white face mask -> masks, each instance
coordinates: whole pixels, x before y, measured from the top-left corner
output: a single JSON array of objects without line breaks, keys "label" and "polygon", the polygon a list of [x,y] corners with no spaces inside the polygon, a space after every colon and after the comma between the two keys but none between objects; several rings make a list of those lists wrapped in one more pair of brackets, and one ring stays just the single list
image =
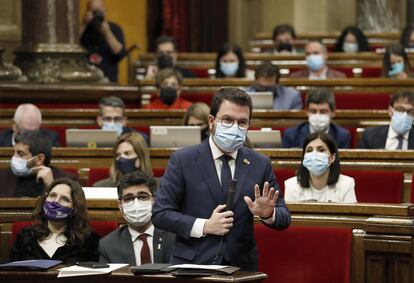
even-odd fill
[{"label": "white face mask", "polygon": [[139,200],[135,197],[134,201],[122,204],[122,210],[124,219],[130,224],[136,227],[141,227],[145,225],[149,222],[150,222],[152,214],[152,202],[151,200],[145,201]]},{"label": "white face mask", "polygon": [[22,177],[28,176],[32,174],[32,168],[28,168],[27,166],[28,160],[19,157],[13,156],[10,163],[11,167],[12,170],[15,176]]},{"label": "white face mask", "polygon": [[326,114],[310,114],[308,120],[313,131],[317,132],[321,132],[326,130],[329,126],[330,122],[330,116]]},{"label": "white face mask", "polygon": [[351,53],[358,52],[359,48],[358,43],[352,42],[344,42],[343,47],[344,52],[349,53]]}]

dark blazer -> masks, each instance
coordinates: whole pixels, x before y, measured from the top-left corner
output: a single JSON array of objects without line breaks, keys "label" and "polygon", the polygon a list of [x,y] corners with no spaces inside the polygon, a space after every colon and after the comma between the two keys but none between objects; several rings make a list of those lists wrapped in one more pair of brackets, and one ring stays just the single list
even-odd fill
[{"label": "dark blazer", "polygon": [[[328,69],[327,74],[327,78],[346,78],[346,75],[342,72],[329,68]],[[308,69],[304,70],[306,69],[302,70],[300,70],[296,71],[291,74],[290,75],[291,78],[308,78],[310,74],[310,73]]]},{"label": "dark blazer", "polygon": [[[280,189],[275,179],[269,157],[265,156],[245,147],[239,149],[236,161],[235,177],[238,181],[233,205],[234,219],[233,226],[228,234],[224,237],[209,235],[199,238],[189,237],[196,218],[208,219],[217,205],[225,203],[227,192],[222,191],[217,174],[208,139],[200,144],[174,152],[171,156],[165,173],[161,180],[153,210],[152,222],[157,227],[177,234],[177,239],[172,250],[172,263],[177,264],[183,263],[212,264],[219,248],[221,239],[223,239],[223,250],[224,257],[231,265],[240,267],[245,270],[258,270],[258,259],[254,235],[253,216],[243,198],[247,195],[254,200],[254,185],[258,184],[261,189],[266,180],[276,189]],[[290,213],[286,207],[281,194],[276,203],[276,215],[275,222],[268,226],[274,229],[283,229],[289,226],[291,220]]]},{"label": "dark blazer", "polygon": [[[6,168],[0,168],[0,178],[2,185],[0,189],[0,197],[16,197],[17,189],[20,183],[24,183],[26,188],[30,188],[30,192],[26,192],[26,195],[19,195],[21,196],[32,197],[36,197],[42,194],[45,186],[41,183],[36,183],[36,176],[22,177],[18,177],[14,175],[10,167]],[[52,173],[55,179],[65,177],[70,178],[76,181],[79,181],[76,175],[74,175],[59,168],[48,166],[52,169]]]},{"label": "dark blazer", "polygon": [[[304,141],[310,134],[310,129],[309,122],[305,122],[294,127],[288,128],[284,131],[282,139],[282,148],[302,148]],[[350,148],[350,143],[351,137],[350,132],[346,129],[331,123],[329,129],[329,133],[335,140],[339,148]]]},{"label": "dark blazer", "polygon": [[[136,266],[136,263],[133,245],[127,224],[112,232],[100,240],[99,245],[99,255],[100,253],[99,261],[107,263],[127,263],[132,266]],[[153,239],[153,243],[154,263],[170,263],[171,251],[172,246],[175,241],[175,235],[155,228]]]},{"label": "dark blazer", "polygon": [[[12,143],[13,131],[10,127],[10,129],[7,129],[0,132],[0,147],[12,147]],[[46,136],[51,142],[53,147],[60,147],[59,138],[59,137],[58,133],[52,130],[44,128],[40,128],[40,130],[41,134]]]},{"label": "dark blazer", "polygon": [[[385,126],[370,127],[365,130],[362,134],[361,139],[358,144],[358,148],[369,149],[385,149],[386,142],[388,134],[389,126],[387,125],[383,125]],[[408,138],[408,149],[414,149],[414,128],[411,128]]]},{"label": "dark blazer", "polygon": [[97,261],[99,256],[98,253],[98,245],[100,237],[98,234],[92,231],[85,239],[83,243],[76,241],[64,245],[58,248],[51,258],[39,244],[36,237],[35,232],[32,227],[26,227],[17,234],[16,239],[12,247],[10,254],[10,261],[39,259],[46,259],[61,260],[64,264],[71,265],[75,264],[78,261]]}]

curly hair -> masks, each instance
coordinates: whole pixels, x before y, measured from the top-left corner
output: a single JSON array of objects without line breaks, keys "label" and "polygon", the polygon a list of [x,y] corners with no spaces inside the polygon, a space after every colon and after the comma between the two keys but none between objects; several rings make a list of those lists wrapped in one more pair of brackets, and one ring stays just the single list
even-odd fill
[{"label": "curly hair", "polygon": [[42,240],[46,239],[50,235],[51,231],[48,227],[48,220],[45,215],[43,208],[45,202],[51,191],[58,185],[63,184],[69,186],[71,190],[71,195],[73,206],[73,213],[66,221],[66,228],[63,234],[67,239],[67,243],[79,244],[80,246],[84,241],[86,236],[92,232],[88,221],[88,214],[85,196],[80,184],[68,178],[58,178],[60,179],[55,179],[40,197],[36,203],[33,213],[33,219],[34,223],[33,227],[37,239]]},{"label": "curly hair", "polygon": [[334,48],[334,52],[344,52],[343,48],[343,44],[348,33],[350,33],[355,36],[356,39],[358,44],[358,52],[365,52],[370,51],[368,40],[362,30],[357,27],[353,26],[347,26],[342,32],[340,36],[338,38]]}]

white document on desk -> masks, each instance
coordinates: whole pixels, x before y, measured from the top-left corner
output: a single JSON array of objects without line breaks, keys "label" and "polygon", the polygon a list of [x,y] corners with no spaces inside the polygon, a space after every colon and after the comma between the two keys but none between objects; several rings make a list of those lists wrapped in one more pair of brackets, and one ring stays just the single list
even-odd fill
[{"label": "white document on desk", "polygon": [[83,267],[75,265],[59,269],[59,273],[57,277],[64,277],[81,276],[92,275],[107,274],[115,270],[128,266],[128,264],[109,264],[110,267],[106,268],[91,268]]}]

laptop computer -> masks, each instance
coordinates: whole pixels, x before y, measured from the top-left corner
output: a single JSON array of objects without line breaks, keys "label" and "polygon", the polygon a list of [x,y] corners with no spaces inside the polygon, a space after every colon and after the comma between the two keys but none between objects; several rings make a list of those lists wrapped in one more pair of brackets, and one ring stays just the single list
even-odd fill
[{"label": "laptop computer", "polygon": [[273,92],[247,92],[247,94],[251,97],[254,110],[255,109],[273,109],[273,103],[274,99],[273,96]]},{"label": "laptop computer", "polygon": [[113,147],[118,137],[116,131],[103,130],[99,129],[66,129],[66,139],[68,147],[85,147],[89,148],[106,147]]},{"label": "laptop computer", "polygon": [[201,128],[198,126],[150,126],[150,141],[151,147],[156,148],[178,148],[190,146],[202,143],[201,142]]},{"label": "laptop computer", "polygon": [[277,148],[281,146],[281,134],[279,130],[249,130],[247,134],[247,136],[249,140],[254,148]]}]

